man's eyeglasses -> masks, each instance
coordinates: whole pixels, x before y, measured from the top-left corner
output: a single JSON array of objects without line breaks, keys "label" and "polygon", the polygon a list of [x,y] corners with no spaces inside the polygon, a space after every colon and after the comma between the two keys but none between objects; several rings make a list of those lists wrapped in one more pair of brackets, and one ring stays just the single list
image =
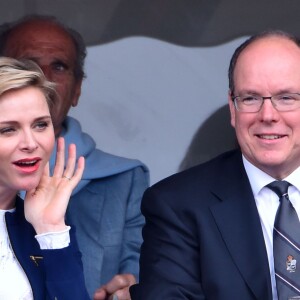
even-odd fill
[{"label": "man's eyeglasses", "polygon": [[239,111],[244,112],[259,112],[265,100],[269,99],[272,103],[275,109],[282,112],[288,111],[292,111],[300,108],[300,93],[286,93],[284,94],[275,95],[268,97],[259,96],[255,95],[249,95],[233,96],[232,99],[234,103],[235,108]]}]

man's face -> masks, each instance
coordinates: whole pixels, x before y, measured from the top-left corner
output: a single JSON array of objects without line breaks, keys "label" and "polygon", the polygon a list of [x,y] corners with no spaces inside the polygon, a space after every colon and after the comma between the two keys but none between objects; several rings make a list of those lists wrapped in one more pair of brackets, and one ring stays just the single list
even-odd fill
[{"label": "man's face", "polygon": [[[236,111],[233,105],[231,98],[229,96],[229,102],[231,114],[231,124],[235,128],[238,140],[243,153],[248,160],[257,167],[277,179],[281,179],[287,176],[300,166],[300,109],[287,112],[278,112],[273,106],[270,100],[265,100],[263,105],[260,111],[256,113],[248,113]],[[300,93],[300,49],[293,43],[285,38],[279,37],[269,37],[256,41],[250,45],[243,51],[238,59],[234,73],[234,78],[235,88],[234,95],[251,94],[263,96],[269,96],[287,92]]]},{"label": "man's face", "polygon": [[36,62],[42,69],[47,79],[56,83],[56,89],[60,98],[53,111],[53,121],[56,137],[60,133],[62,124],[71,106],[77,105],[81,90],[81,80],[76,80],[74,74],[76,55],[74,44],[68,34],[61,28],[47,21],[30,21],[15,29],[10,35],[4,50],[4,55],[18,59],[23,58],[30,59]]}]

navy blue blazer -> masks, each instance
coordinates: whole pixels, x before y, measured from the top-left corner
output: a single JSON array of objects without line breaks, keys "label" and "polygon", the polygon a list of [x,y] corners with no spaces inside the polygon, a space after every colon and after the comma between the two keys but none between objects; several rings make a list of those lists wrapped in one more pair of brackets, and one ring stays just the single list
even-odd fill
[{"label": "navy blue blazer", "polygon": [[231,151],[224,154],[209,162],[172,176],[160,182],[147,190],[142,201],[142,212],[147,220],[143,232],[144,242],[141,247],[140,268],[140,283],[132,287],[130,291],[133,300],[203,299],[224,300],[247,299],[272,300],[271,282],[267,254],[260,221],[250,184],[243,165],[241,153],[237,151]]},{"label": "navy blue blazer", "polygon": [[71,229],[70,234],[71,242],[69,246],[63,249],[47,250],[41,250],[37,241],[34,236],[36,234],[31,224],[26,221],[24,215],[24,201],[17,197],[16,207],[16,211],[13,213],[6,212],[5,217],[9,237],[14,253],[26,274],[29,280],[33,293],[34,300],[56,299],[73,300],[81,300],[90,299],[86,290],[84,282],[83,269],[81,261],[81,253],[79,252],[74,232],[74,228]]}]

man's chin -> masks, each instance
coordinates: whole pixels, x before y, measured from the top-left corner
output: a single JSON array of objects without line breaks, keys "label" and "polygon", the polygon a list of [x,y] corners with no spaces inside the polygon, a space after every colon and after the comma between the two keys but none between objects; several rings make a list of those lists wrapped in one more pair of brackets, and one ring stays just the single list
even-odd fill
[{"label": "man's chin", "polygon": [[286,160],[274,157],[272,158],[267,159],[269,160],[264,160],[260,162],[258,162],[258,166],[257,167],[274,178],[280,180],[286,177],[294,171],[297,167],[298,166],[292,166],[288,164]]}]

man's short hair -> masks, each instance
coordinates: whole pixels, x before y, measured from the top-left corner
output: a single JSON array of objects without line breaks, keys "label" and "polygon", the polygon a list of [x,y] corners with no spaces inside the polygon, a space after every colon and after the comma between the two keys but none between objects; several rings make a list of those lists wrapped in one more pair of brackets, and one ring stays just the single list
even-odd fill
[{"label": "man's short hair", "polygon": [[228,72],[229,84],[229,88],[231,92],[232,96],[234,93],[234,88],[235,90],[233,75],[234,77],[234,72],[237,61],[240,55],[249,45],[258,40],[269,37],[280,37],[284,38],[293,42],[300,48],[300,43],[299,39],[295,36],[289,33],[279,30],[267,30],[269,31],[264,31],[255,35],[252,36],[242,43],[235,51],[232,56],[229,67]]}]

